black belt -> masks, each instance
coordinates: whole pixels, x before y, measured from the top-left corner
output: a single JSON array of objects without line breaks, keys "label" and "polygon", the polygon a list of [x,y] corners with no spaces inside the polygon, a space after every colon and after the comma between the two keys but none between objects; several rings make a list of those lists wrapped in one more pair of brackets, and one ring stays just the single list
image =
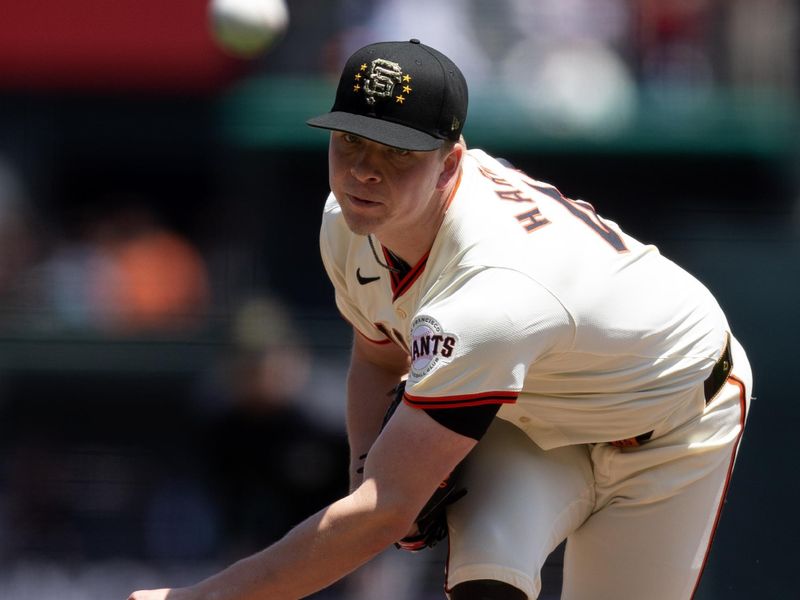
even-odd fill
[{"label": "black belt", "polygon": [[710,403],[720,390],[726,381],[732,369],[733,363],[731,351],[730,336],[728,336],[725,347],[722,354],[714,366],[710,374],[704,382],[704,391],[706,404]]},{"label": "black belt", "polygon": [[[703,383],[705,400],[708,405],[721,389],[729,375],[733,365],[730,343],[730,336],[727,336],[726,345],[720,357],[715,364],[710,374]],[[632,438],[610,442],[610,444],[616,447],[635,447],[640,445],[649,440],[655,431],[650,431]]]}]

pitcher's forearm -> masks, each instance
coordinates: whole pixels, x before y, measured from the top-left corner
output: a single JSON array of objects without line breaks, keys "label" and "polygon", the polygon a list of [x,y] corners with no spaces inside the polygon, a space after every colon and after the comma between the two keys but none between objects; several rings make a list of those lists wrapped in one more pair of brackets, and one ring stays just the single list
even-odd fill
[{"label": "pitcher's forearm", "polygon": [[290,531],[285,537],[268,548],[236,563],[193,587],[194,598],[206,600],[287,600],[304,597],[328,586],[359,567],[404,534],[403,520],[397,518],[396,511],[374,509],[375,495],[356,492],[312,516]]},{"label": "pitcher's forearm", "polygon": [[389,350],[384,348],[377,355],[364,345],[372,343],[356,338],[347,379],[347,431],[350,448],[350,490],[357,488],[363,477],[359,471],[363,468],[365,457],[380,431],[381,424],[391,399],[390,391],[408,371],[408,357],[397,348]]}]

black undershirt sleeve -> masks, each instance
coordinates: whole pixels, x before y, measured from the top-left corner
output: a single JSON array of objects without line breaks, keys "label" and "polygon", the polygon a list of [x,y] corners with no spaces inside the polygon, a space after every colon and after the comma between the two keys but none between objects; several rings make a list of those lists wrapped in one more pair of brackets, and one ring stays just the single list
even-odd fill
[{"label": "black undershirt sleeve", "polygon": [[445,427],[459,434],[478,440],[483,436],[500,408],[500,403],[493,403],[459,408],[437,409],[423,409],[432,418]]}]

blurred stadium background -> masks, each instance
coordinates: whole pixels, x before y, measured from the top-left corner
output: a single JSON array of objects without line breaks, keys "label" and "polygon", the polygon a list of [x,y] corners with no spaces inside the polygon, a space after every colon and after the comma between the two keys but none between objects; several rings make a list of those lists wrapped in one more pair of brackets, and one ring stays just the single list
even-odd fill
[{"label": "blurred stadium background", "polygon": [[[800,409],[790,380],[799,327],[800,225],[798,218],[800,2],[784,0],[288,0],[290,28],[268,52],[249,60],[231,58],[215,46],[208,32],[206,0],[27,0],[0,0],[0,598],[12,600],[122,600],[131,589],[191,582],[277,538],[291,525],[340,494],[346,487],[342,391],[351,333],[339,318],[318,255],[318,224],[327,189],[326,136],[303,125],[306,118],[329,109],[340,65],[353,49],[374,40],[419,38],[453,57],[471,81],[471,109],[465,132],[468,141],[581,198],[700,277],[717,294],[754,364],[757,399],[699,599],[786,598],[796,594],[791,574],[799,559],[796,497],[800,491],[792,442],[800,426]],[[439,598],[443,554],[410,556],[393,551],[317,598],[416,600]],[[557,556],[546,573],[544,598],[557,597]]]}]

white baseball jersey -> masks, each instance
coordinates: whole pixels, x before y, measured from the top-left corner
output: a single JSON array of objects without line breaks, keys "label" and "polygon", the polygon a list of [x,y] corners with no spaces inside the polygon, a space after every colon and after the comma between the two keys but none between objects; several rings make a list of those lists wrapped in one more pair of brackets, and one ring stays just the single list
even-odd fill
[{"label": "white baseball jersey", "polygon": [[[397,343],[409,352],[413,364],[406,387],[406,401],[417,408],[450,408],[491,403],[503,404],[497,415],[515,424],[544,449],[579,443],[620,440],[653,430],[667,431],[700,411],[695,387],[706,378],[725,345],[729,325],[715,300],[702,284],[651,246],[642,244],[599,216],[589,204],[566,198],[554,188],[507,167],[478,149],[466,152],[461,177],[431,251],[401,279],[377,264],[367,238],[348,231],[333,193],[326,203],[321,232],[322,259],[335,288],[337,307],[361,334],[376,343]],[[378,253],[391,262],[392,256],[375,242]]]}]

